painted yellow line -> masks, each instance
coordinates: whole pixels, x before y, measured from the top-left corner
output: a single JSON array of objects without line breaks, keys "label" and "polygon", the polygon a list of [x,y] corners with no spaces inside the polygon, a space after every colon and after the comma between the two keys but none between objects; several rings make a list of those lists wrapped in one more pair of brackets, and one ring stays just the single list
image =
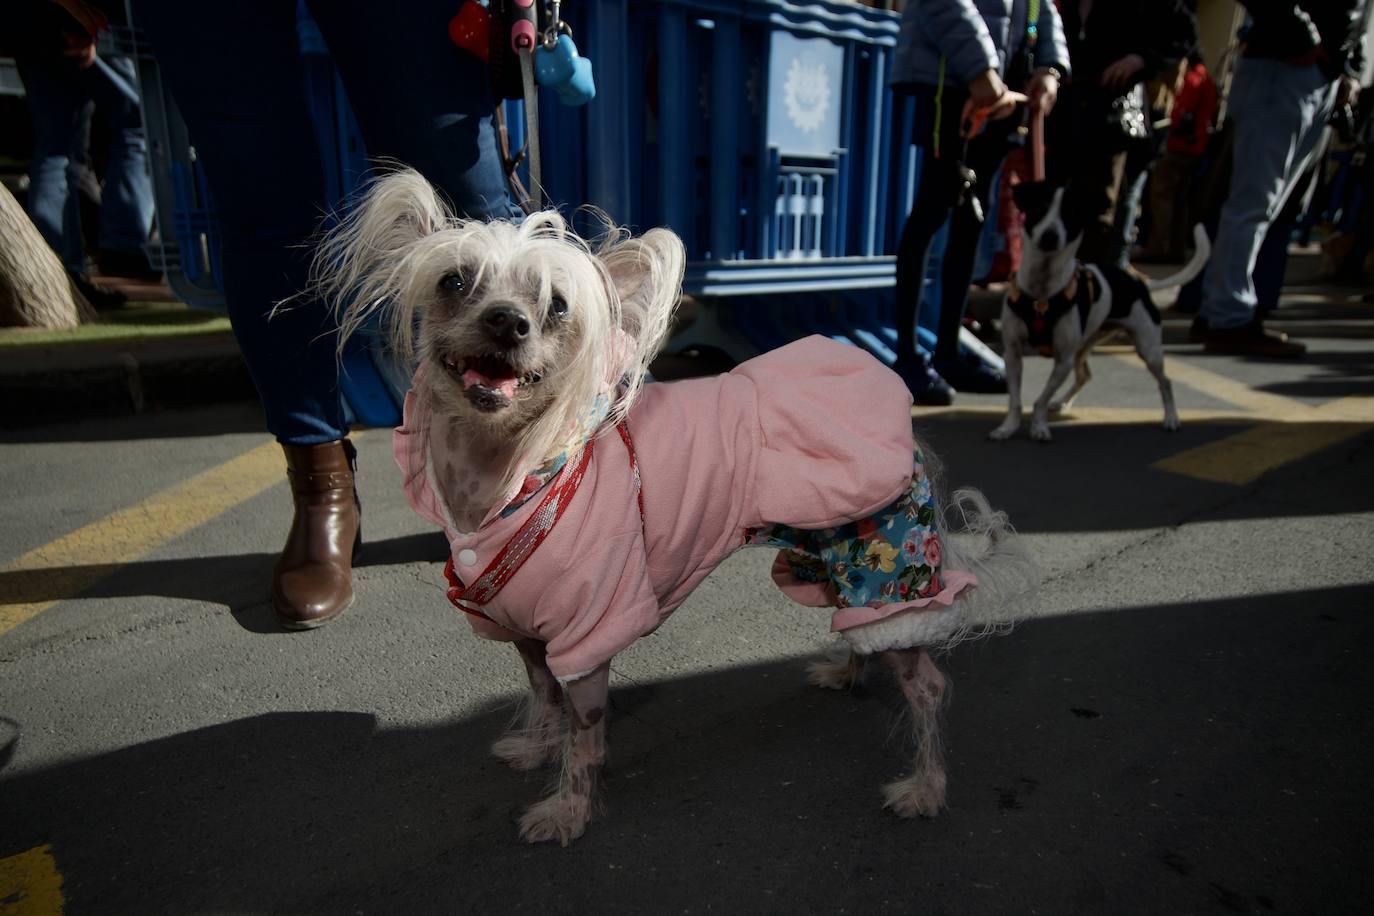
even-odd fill
[{"label": "painted yellow line", "polygon": [[1344,421],[1374,425],[1374,396],[1362,395],[1345,397],[1322,405],[1314,409],[1313,413],[1328,421]]},{"label": "painted yellow line", "polygon": [[[1139,407],[1075,406],[1069,411],[1051,418],[1051,423],[1066,422],[1099,425],[1159,425],[1164,417],[1162,407]],[[934,418],[949,419],[989,420],[994,425],[1006,415],[1006,406],[987,406],[931,407],[919,406],[912,409],[913,417],[918,421]],[[1234,423],[1253,422],[1253,418],[1247,413],[1231,410],[1199,409],[1184,409],[1179,411],[1181,420],[1186,423]]]},{"label": "painted yellow line", "polygon": [[1272,470],[1338,444],[1374,427],[1374,397],[1354,396],[1339,399],[1317,407],[1304,407],[1304,413],[1292,412],[1220,440],[1175,454],[1154,463],[1154,468],[1211,481],[1245,486]]},{"label": "painted yellow line", "polygon": [[62,893],[63,878],[47,844],[19,854],[0,859],[0,916],[60,916],[64,911],[64,899]]},{"label": "painted yellow line", "polygon": [[269,441],[237,457],[35,549],[0,567],[0,636],[61,601],[75,596],[123,565],[142,558],[173,539],[201,525],[285,479],[285,462],[279,444]]},{"label": "painted yellow line", "polygon": [[[1300,401],[1266,392],[1256,390],[1249,385],[1216,373],[1180,359],[1168,359],[1166,363],[1166,373],[1173,382],[1180,383],[1249,412],[1261,415],[1268,419],[1283,419],[1287,414],[1311,412],[1312,408]],[[1132,353],[1115,355],[1118,359],[1136,366],[1143,372],[1147,371],[1137,355]]]},{"label": "painted yellow line", "polygon": [[1153,463],[1154,468],[1205,480],[1234,485],[1246,485],[1268,472],[1349,439],[1370,428],[1368,424],[1343,422],[1302,424],[1294,422],[1264,423],[1212,443],[1184,451]]}]

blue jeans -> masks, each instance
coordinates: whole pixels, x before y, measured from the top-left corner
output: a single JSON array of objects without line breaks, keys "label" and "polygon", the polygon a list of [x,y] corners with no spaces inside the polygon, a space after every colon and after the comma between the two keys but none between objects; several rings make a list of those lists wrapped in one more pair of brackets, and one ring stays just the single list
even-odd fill
[{"label": "blue jeans", "polygon": [[[337,378],[336,325],[327,303],[308,297],[268,321],[274,304],[305,289],[311,241],[324,213],[337,202],[326,199],[320,154],[310,115],[298,42],[295,0],[246,0],[225,4],[188,3],[183,0],[134,0],[135,21],[152,42],[165,80],[191,132],[220,223],[223,288],[233,329],[263,403],[268,429],[284,444],[307,445],[336,440],[347,434]],[[449,43],[446,27],[457,5],[450,0],[412,0],[391,6],[359,0],[324,0],[309,5],[343,80],[370,156],[397,160],[419,169],[463,215],[475,218],[513,217],[520,212],[509,199],[496,147],[486,66]]]},{"label": "blue jeans", "polygon": [[[85,272],[85,258],[77,187],[88,168],[88,146],[92,106],[97,107],[109,133],[109,157],[101,199],[99,248],[138,254],[147,240],[153,216],[153,196],[146,163],[147,150],[140,110],[132,101],[118,91],[99,67],[80,69],[64,58],[19,58],[16,62],[24,84],[33,126],[34,144],[27,209],[36,227],[69,270]],[[126,57],[108,56],[101,60],[131,83],[135,83],[133,61]]]},{"label": "blue jeans", "polygon": [[1107,248],[1107,262],[1124,269],[1129,266],[1138,213],[1145,185],[1151,170],[1147,167],[1133,175],[1128,168],[1123,178],[1116,205],[1114,221]]},{"label": "blue jeans", "polygon": [[1257,300],[1253,276],[1259,254],[1271,224],[1282,210],[1317,145],[1334,103],[1335,86],[1316,66],[1298,67],[1271,60],[1243,58],[1237,65],[1229,99],[1229,113],[1235,125],[1235,151],[1230,190],[1222,209],[1204,287],[1201,314],[1210,328],[1225,329],[1243,326],[1254,320]]}]

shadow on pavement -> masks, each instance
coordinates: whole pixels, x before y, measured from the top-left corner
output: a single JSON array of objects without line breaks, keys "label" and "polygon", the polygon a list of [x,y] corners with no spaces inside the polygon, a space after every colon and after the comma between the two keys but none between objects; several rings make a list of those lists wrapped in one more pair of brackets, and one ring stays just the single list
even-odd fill
[{"label": "shadow on pavement", "polygon": [[[957,417],[917,421],[917,431],[942,458],[950,487],[971,485],[983,490],[997,508],[1006,510],[1020,532],[1035,533],[1149,529],[1178,524],[1199,517],[1220,520],[1354,513],[1374,511],[1374,487],[1368,486],[1369,449],[1374,443],[1374,426],[1360,431],[1357,424],[1337,423],[1353,432],[1348,440],[1281,467],[1249,485],[1220,484],[1151,467],[1153,463],[1186,450],[1215,443],[1254,427],[1256,423],[1194,422],[1171,434],[1153,425],[1069,422],[1053,427],[1054,442],[1043,445],[1024,436],[999,444],[985,441],[986,431],[997,424],[994,418]],[[1325,427],[1331,424],[1284,424],[1284,430]]]},{"label": "shadow on pavement", "polygon": [[0,443],[75,443],[169,439],[247,433],[265,434],[266,427],[261,408],[252,400],[243,400],[235,403],[161,410],[155,409],[145,413],[128,415],[122,409],[111,416],[94,416],[80,420],[65,420],[49,424],[27,425],[0,429]]},{"label": "shadow on pavement", "polygon": [[[606,810],[572,848],[526,847],[517,841],[513,821],[544,780],[506,770],[485,754],[506,716],[497,708],[433,727],[383,727],[366,711],[283,711],[219,724],[0,780],[1,857],[48,842],[65,878],[69,912],[653,912],[712,909],[729,912],[1146,912],[1354,910],[1373,893],[1374,800],[1364,783],[1374,741],[1367,719],[1374,681],[1373,585],[1040,620],[1006,637],[964,646],[948,660],[955,688],[948,732],[951,755],[950,809],[933,821],[903,822],[880,810],[877,787],[904,764],[890,730],[895,691],[884,683],[851,696],[818,691],[803,684],[803,659],[730,669],[613,692],[612,769],[603,783]],[[722,699],[710,716],[673,714],[702,695]]]},{"label": "shadow on pavement", "polygon": [[[19,604],[41,603],[73,597],[66,591],[72,581],[94,583],[80,591],[80,598],[163,597],[222,604],[237,612],[266,601],[268,586],[277,552],[136,561],[128,564],[102,564],[61,567],[59,576],[50,568],[0,572],[0,594],[6,603]],[[437,531],[365,542],[353,566],[360,568],[420,562],[444,562],[449,547],[442,533]],[[271,632],[281,630],[273,621]]]}]

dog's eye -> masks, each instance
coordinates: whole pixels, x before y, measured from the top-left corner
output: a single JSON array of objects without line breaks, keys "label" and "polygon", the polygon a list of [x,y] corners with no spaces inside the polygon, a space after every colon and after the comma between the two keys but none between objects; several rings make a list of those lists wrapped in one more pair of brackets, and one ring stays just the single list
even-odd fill
[{"label": "dog's eye", "polygon": [[561,318],[566,317],[569,311],[569,307],[566,301],[562,297],[554,296],[550,303],[550,313],[557,318]]},{"label": "dog's eye", "polygon": [[451,272],[444,275],[439,282],[439,288],[444,291],[452,293],[460,293],[466,291],[468,287],[468,283],[466,278],[461,272]]}]

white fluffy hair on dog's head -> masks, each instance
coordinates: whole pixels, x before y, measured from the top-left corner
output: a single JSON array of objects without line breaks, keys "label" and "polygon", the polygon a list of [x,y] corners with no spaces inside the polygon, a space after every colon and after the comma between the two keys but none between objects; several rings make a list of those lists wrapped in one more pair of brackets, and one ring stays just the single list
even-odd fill
[{"label": "white fluffy hair on dog's head", "polygon": [[636,238],[606,221],[605,236],[594,245],[580,238],[556,210],[532,212],[521,222],[456,219],[429,183],[415,170],[399,169],[370,182],[353,211],[323,240],[311,270],[316,290],[333,303],[340,317],[339,346],[378,316],[398,357],[423,367],[434,413],[459,420],[474,435],[516,443],[516,455],[543,456],[602,394],[611,393],[610,421],[622,418],[638,394],[646,368],[665,343],[680,290],[686,256],[681,241],[670,231],[655,228]]}]

